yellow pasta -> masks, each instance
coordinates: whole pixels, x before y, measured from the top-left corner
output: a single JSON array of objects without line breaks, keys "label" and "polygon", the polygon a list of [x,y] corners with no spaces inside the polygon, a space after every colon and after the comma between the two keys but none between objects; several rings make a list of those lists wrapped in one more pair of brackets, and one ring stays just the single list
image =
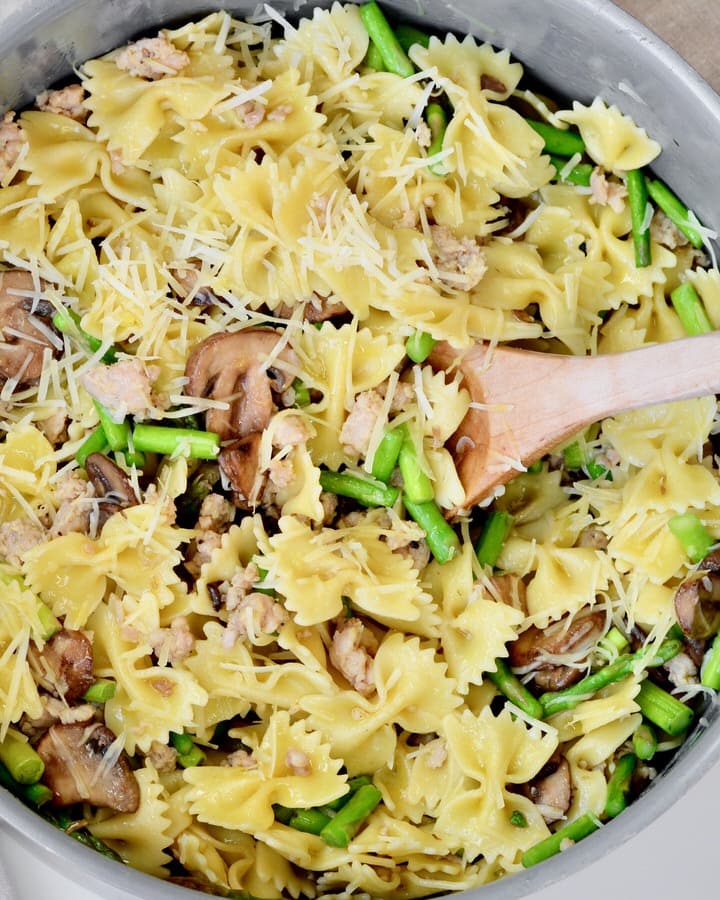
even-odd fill
[{"label": "yellow pasta", "polygon": [[[335,3],[292,22],[267,6],[247,22],[218,11],[79,65],[78,82],[3,120],[2,133],[18,138],[0,197],[0,739],[27,740],[44,754],[70,746],[96,769],[69,789],[43,776],[75,824],[135,868],[162,878],[181,872],[201,888],[272,898],[426,897],[475,888],[520,870],[532,847],[580,816],[605,820],[608,782],[643,718],[641,683],[654,676],[658,653],[674,655],[663,674],[692,716],[707,691],[677,629],[693,632],[675,598],[685,580],[711,593],[717,560],[701,561],[675,534],[676,515],[693,515],[709,549],[720,537],[720,482],[714,448],[718,402],[711,396],[630,412],[594,424],[524,472],[468,510],[456,432],[470,409],[484,408],[454,365],[442,370],[428,346],[446,340],[459,352],[482,340],[575,355],[619,352],[683,336],[683,324],[667,297],[682,281],[694,285],[714,327],[720,323],[720,276],[668,221],[652,210],[650,264],[637,266],[625,173],[652,164],[661,147],[619,109],[600,98],[555,113],[527,88],[523,67],[506,51],[468,37],[433,35],[409,49],[414,77],[373,69],[371,41],[358,5]],[[526,117],[528,113],[580,138],[589,185],[568,183]],[[439,136],[428,127],[434,102],[449,120]],[[343,811],[363,803],[354,823],[342,827]],[[637,769],[633,790],[647,779],[650,767]]]}]

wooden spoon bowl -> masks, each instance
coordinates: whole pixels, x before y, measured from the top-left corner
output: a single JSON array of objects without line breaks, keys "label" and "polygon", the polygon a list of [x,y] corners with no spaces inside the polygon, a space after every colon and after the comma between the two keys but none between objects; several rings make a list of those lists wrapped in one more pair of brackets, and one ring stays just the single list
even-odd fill
[{"label": "wooden spoon bowl", "polygon": [[428,360],[435,368],[447,370],[460,369],[473,404],[449,444],[466,496],[465,507],[472,506],[492,494],[493,490],[585,427],[608,416],[633,409],[720,392],[720,332],[703,335],[611,355],[579,357],[529,351],[501,345],[477,344],[467,350],[457,350],[445,341],[437,344]]}]

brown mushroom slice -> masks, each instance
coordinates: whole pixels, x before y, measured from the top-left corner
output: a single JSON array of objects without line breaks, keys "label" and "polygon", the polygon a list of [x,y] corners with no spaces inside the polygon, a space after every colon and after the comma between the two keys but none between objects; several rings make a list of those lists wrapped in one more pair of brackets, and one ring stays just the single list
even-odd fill
[{"label": "brown mushroom slice", "polygon": [[491,587],[491,595],[495,597],[503,603],[516,609],[527,615],[526,587],[525,583],[520,576],[510,573],[492,575],[490,579]]},{"label": "brown mushroom slice", "polygon": [[345,304],[340,301],[330,301],[328,297],[315,294],[311,300],[305,305],[304,316],[305,320],[311,323],[321,323],[335,317],[347,314],[349,311]]},{"label": "brown mushroom slice", "polygon": [[38,384],[42,371],[44,352],[48,348],[54,356],[59,356],[61,344],[55,343],[50,339],[47,329],[51,328],[51,323],[40,321],[50,313],[47,301],[40,301],[33,311],[33,300],[26,294],[35,290],[33,278],[29,272],[18,270],[0,271],[0,379],[6,380],[19,376],[18,388]]},{"label": "brown mushroom slice", "polygon": [[720,554],[716,551],[700,562],[698,569],[677,588],[674,599],[674,603],[677,620],[684,634],[696,641],[705,639],[716,633],[720,627]]},{"label": "brown mushroom slice", "polygon": [[572,800],[572,783],[570,767],[565,757],[557,757],[551,759],[532,782],[527,786],[526,795],[538,806],[547,825],[564,817],[570,807]]},{"label": "brown mushroom slice", "polygon": [[62,629],[53,636],[44,646],[42,651],[29,655],[32,667],[41,686],[51,693],[69,703],[81,697],[94,681],[93,668],[94,664],[92,644],[85,634],[78,630]]},{"label": "brown mushroom slice", "polygon": [[99,506],[99,527],[103,526],[110,517],[121,510],[139,504],[139,500],[131,483],[126,474],[108,457],[100,453],[92,453],[86,458],[85,469],[98,497],[103,498]]},{"label": "brown mushroom slice", "polygon": [[569,624],[565,618],[543,630],[532,626],[522,633],[509,646],[510,661],[513,668],[524,668],[529,671],[534,671],[533,677],[538,686],[546,690],[560,690],[578,681],[582,676],[582,671],[573,667],[548,661],[546,656],[560,656],[570,654],[580,654],[584,651],[589,651],[601,636],[605,626],[605,612],[597,610],[576,615]]},{"label": "brown mushroom slice", "polygon": [[[229,401],[229,410],[211,409],[206,412],[206,430],[219,434],[223,441],[263,431],[267,427],[274,409],[273,392],[282,393],[292,384],[293,376],[275,367],[265,368],[265,363],[283,336],[273,330],[256,328],[232,333],[221,333],[210,336],[194,348],[187,361],[185,372],[188,381],[185,389],[187,396]],[[284,346],[277,358],[288,364],[297,364],[296,356],[290,347]]]},{"label": "brown mushroom slice", "polygon": [[57,806],[66,806],[81,802],[88,802],[96,806],[131,813],[137,811],[140,801],[139,786],[133,773],[126,753],[123,749],[116,755],[116,737],[110,729],[100,723],[86,724],[55,724],[45,733],[35,748],[45,764],[44,783],[54,792],[53,803]]},{"label": "brown mushroom slice", "polygon": [[262,492],[266,478],[266,475],[258,479],[260,445],[262,437],[262,433],[254,433],[246,436],[222,449],[218,458],[220,469],[229,483],[232,490],[232,502],[241,509],[247,509],[253,506]]}]

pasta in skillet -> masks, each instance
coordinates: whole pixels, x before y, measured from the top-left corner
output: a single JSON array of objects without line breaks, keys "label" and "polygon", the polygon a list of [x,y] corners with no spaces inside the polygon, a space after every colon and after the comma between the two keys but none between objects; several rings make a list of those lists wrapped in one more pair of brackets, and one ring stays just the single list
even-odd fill
[{"label": "pasta in skillet", "polygon": [[[684,335],[686,325],[675,290],[691,291],[710,328],[720,325],[720,280],[701,246],[712,235],[688,211],[679,223],[649,201],[634,224],[627,185],[662,149],[639,126],[600,98],[560,110],[528,90],[521,64],[476,39],[404,33],[401,75],[360,7],[336,4],[291,25],[272,9],[248,22],[221,12],[128,45],[79,67],[80,82],[39,96],[34,109],[7,114],[0,127],[0,686],[0,771],[4,783],[54,823],[138,870],[211,891],[260,898],[341,896],[420,897],[473,888],[532,865],[610,820],[664,766],[717,682],[714,543],[720,538],[720,482],[713,441],[718,409],[712,397],[625,414],[598,424],[529,468],[476,508],[466,508],[453,436],[474,402],[459,372],[432,365],[434,341],[465,349],[478,339],[570,354],[616,352]],[[644,234],[650,249],[641,264],[637,245]]]}]

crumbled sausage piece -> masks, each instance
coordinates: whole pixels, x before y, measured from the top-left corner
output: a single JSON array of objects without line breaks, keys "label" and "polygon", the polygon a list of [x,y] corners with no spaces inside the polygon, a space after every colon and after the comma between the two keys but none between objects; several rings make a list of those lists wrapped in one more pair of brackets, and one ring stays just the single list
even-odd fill
[{"label": "crumbled sausage piece", "polygon": [[128,415],[146,416],[156,403],[152,393],[152,383],[157,376],[159,370],[154,366],[147,367],[142,359],[132,359],[94,367],[81,376],[81,383],[91,396],[108,409],[114,420],[120,422]]},{"label": "crumbled sausage piece", "polygon": [[123,160],[121,151],[112,148],[109,152],[110,166],[112,174],[118,176],[122,176],[125,172],[127,168]]},{"label": "crumbled sausage piece", "polygon": [[0,557],[5,559],[9,564],[19,567],[22,563],[24,555],[30,549],[43,541],[45,536],[42,529],[32,523],[19,519],[0,524]]},{"label": "crumbled sausage piece", "polygon": [[339,439],[345,451],[350,455],[362,455],[367,452],[371,435],[378,419],[382,413],[383,399],[379,392],[375,390],[369,390],[358,394],[355,398],[353,406],[341,429]]},{"label": "crumbled sausage piece", "polygon": [[[398,380],[390,402],[389,413],[394,414],[405,411],[416,398],[415,390],[412,384]],[[389,382],[385,381],[376,388],[379,394],[384,398],[386,397]]]},{"label": "crumbled sausage piece", "polygon": [[166,659],[173,665],[185,659],[192,654],[195,647],[195,638],[189,627],[188,621],[185,616],[178,616],[173,619],[169,628],[158,628],[148,634],[148,641],[157,657],[161,659]]},{"label": "crumbled sausage piece", "polygon": [[627,196],[627,189],[625,185],[619,182],[609,180],[604,172],[598,167],[593,169],[590,180],[590,187],[592,192],[589,203],[604,206],[609,206],[614,211],[620,213],[624,208],[624,201]]},{"label": "crumbled sausage piece", "polygon": [[36,105],[41,110],[62,115],[84,124],[90,112],[84,106],[85,91],[82,85],[78,83],[69,85],[57,90],[43,92],[36,97]]},{"label": "crumbled sausage piece", "polygon": [[415,137],[419,147],[424,148],[430,147],[432,140],[432,132],[424,119],[420,119],[415,130]]},{"label": "crumbled sausage piece", "polygon": [[287,767],[294,775],[306,777],[312,774],[312,764],[310,759],[306,753],[300,749],[291,747],[287,751],[285,757],[285,762]]},{"label": "crumbled sausage piece", "polygon": [[149,682],[152,688],[158,692],[162,697],[168,697],[173,694],[175,686],[174,682],[169,679],[163,677],[159,677],[153,679]]},{"label": "crumbled sausage piece", "polygon": [[432,742],[432,748],[427,760],[427,764],[429,768],[441,768],[447,759],[448,755],[447,746],[443,739],[439,739]]},{"label": "crumbled sausage piece", "polygon": [[234,520],[235,510],[233,505],[220,494],[210,493],[204,498],[200,510],[197,527],[201,531],[221,532]]},{"label": "crumbled sausage piece", "polygon": [[653,215],[650,225],[650,235],[652,240],[672,250],[685,246],[689,243],[688,239],[662,210],[657,209]]},{"label": "crumbled sausage piece", "polygon": [[293,111],[293,106],[287,103],[283,103],[268,111],[266,118],[271,121],[284,121]]},{"label": "crumbled sausage piece", "polygon": [[256,643],[259,636],[275,634],[287,620],[287,613],[284,607],[270,596],[257,592],[252,592],[242,599],[230,615],[222,640],[223,646],[230,649],[240,637],[247,636],[251,643]]},{"label": "crumbled sausage piece", "polygon": [[447,226],[441,225],[430,226],[433,243],[431,250],[432,257],[438,270],[440,281],[446,285],[460,290],[469,291],[479,283],[486,271],[486,265],[482,251],[477,241],[466,237],[456,238]]},{"label": "crumbled sausage piece", "polygon": [[92,499],[95,493],[93,485],[84,479],[74,470],[69,470],[59,479],[56,486],[56,497],[61,501],[55,514],[52,526],[49,532],[49,537],[53,538],[73,533],[81,533],[85,534],[89,533],[93,503]]},{"label": "crumbled sausage piece", "polygon": [[158,773],[168,773],[174,771],[176,767],[178,754],[175,749],[154,739],[146,756]]},{"label": "crumbled sausage piece", "polygon": [[291,459],[286,457],[272,459],[268,468],[269,483],[268,489],[265,493],[263,502],[273,502],[276,491],[286,489],[292,484],[295,479],[295,470]]},{"label": "crumbled sausage piece", "polygon": [[247,769],[256,768],[258,764],[256,759],[247,751],[243,749],[239,749],[229,754],[220,764],[224,766],[239,767]]},{"label": "crumbled sausage piece", "polygon": [[261,124],[265,117],[265,109],[263,105],[254,100],[249,100],[236,107],[236,113],[243,127],[250,129],[254,128]]},{"label": "crumbled sausage piece", "polygon": [[55,446],[62,444],[67,438],[67,433],[66,429],[67,421],[67,415],[64,409],[59,409],[45,419],[38,422],[38,425],[48,442]]},{"label": "crumbled sausage piece", "polygon": [[340,623],[334,633],[330,649],[330,659],[332,663],[350,683],[356,691],[364,696],[369,696],[376,689],[373,671],[375,653],[378,647],[377,640],[371,631],[357,618],[350,618]]},{"label": "crumbled sausage piece", "polygon": [[173,525],[176,521],[177,512],[174,500],[170,496],[162,494],[155,483],[151,483],[145,490],[144,503],[150,505],[161,504],[160,520],[167,525]]},{"label": "crumbled sausage piece", "polygon": [[25,143],[25,136],[20,126],[14,122],[15,112],[7,111],[0,123],[0,183],[4,183],[15,166]]},{"label": "crumbled sausage piece", "polygon": [[174,46],[163,33],[154,38],[145,38],[130,44],[119,53],[115,61],[118,68],[131,74],[152,81],[168,76],[178,75],[190,62],[188,54]]},{"label": "crumbled sausage piece", "polygon": [[231,611],[237,608],[242,600],[250,593],[252,588],[259,580],[259,571],[255,563],[251,562],[246,566],[238,568],[233,576],[225,596],[225,604],[228,611]]},{"label": "crumbled sausage piece", "polygon": [[288,446],[295,446],[305,444],[311,435],[310,429],[304,418],[298,415],[289,415],[285,414],[277,418],[273,425],[272,440],[273,446],[281,448]]},{"label": "crumbled sausage piece", "polygon": [[409,521],[396,522],[393,527],[391,520],[386,523],[380,521],[377,523],[392,530],[382,536],[391,550],[406,558],[410,558],[414,566],[419,572],[427,566],[430,560],[430,551],[425,538],[425,531],[415,523]]},{"label": "crumbled sausage piece", "polygon": [[189,554],[184,563],[185,567],[190,575],[196,578],[200,576],[201,569],[204,564],[210,562],[214,550],[218,549],[221,545],[222,534],[210,531],[207,531],[198,536],[194,543],[194,547]]},{"label": "crumbled sausage piece", "polygon": [[400,555],[411,560],[413,566],[416,570],[421,571],[427,566],[430,561],[430,551],[428,546],[426,540],[423,538],[417,541],[412,541],[402,547],[397,548],[395,551]]},{"label": "crumbled sausage piece", "polygon": [[698,671],[697,667],[687,652],[681,652],[666,663],[664,667],[671,682],[676,688],[682,689],[697,684],[697,677]]}]

